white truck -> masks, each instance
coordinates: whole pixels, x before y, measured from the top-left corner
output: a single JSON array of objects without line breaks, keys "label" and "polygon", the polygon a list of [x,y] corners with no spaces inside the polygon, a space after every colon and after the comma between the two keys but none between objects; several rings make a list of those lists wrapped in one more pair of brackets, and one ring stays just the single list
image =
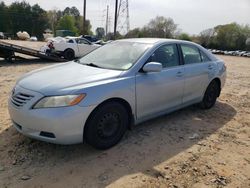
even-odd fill
[{"label": "white truck", "polygon": [[88,53],[101,46],[101,45],[91,43],[91,42],[83,38],[79,37],[68,37],[64,38],[60,37],[55,37],[57,38],[50,39],[45,46],[41,48],[41,51],[49,55],[53,54],[58,56],[63,57],[68,60],[73,60],[74,58],[78,58],[82,57]]}]

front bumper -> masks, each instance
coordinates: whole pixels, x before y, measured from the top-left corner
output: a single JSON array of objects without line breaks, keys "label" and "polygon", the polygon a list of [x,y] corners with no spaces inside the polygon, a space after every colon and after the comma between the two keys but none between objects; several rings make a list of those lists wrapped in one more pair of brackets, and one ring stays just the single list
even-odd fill
[{"label": "front bumper", "polygon": [[33,104],[31,101],[21,108],[17,108],[9,99],[9,106],[8,104],[9,112],[10,116],[13,122],[15,128],[21,133],[27,136],[35,139],[52,143],[61,144],[72,144],[81,143],[83,140],[83,136],[84,126],[87,119],[95,106],[81,107],[77,105],[70,107],[51,108],[35,109],[31,108]]}]

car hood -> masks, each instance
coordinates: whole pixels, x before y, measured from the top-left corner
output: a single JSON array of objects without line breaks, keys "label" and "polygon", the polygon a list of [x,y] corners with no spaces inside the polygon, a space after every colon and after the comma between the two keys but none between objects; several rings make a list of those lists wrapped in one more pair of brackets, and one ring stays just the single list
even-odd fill
[{"label": "car hood", "polygon": [[118,77],[123,71],[112,70],[93,67],[73,62],[58,64],[33,71],[24,75],[17,83],[20,86],[27,89],[39,92],[45,95],[53,95],[71,93],[75,91],[69,91],[73,88],[79,88],[78,86],[82,86],[80,88],[84,88],[84,84],[88,84],[100,81],[108,80],[109,79]]}]

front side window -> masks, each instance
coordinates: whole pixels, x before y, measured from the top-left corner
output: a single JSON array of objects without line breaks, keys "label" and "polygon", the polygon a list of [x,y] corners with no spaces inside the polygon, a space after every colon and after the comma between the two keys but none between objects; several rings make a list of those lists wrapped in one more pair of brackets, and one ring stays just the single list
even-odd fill
[{"label": "front side window", "polygon": [[101,68],[120,70],[127,70],[134,65],[137,61],[146,51],[148,49],[153,46],[151,44],[132,42],[119,41],[115,41],[115,42],[110,43],[98,48],[80,59],[80,63],[88,65],[89,64],[93,64]]},{"label": "front side window", "polygon": [[179,59],[177,47],[175,44],[168,44],[170,45],[165,45],[158,48],[153,54],[150,59],[150,61],[154,62],[158,62],[161,63],[163,68],[173,67],[174,66],[178,66],[179,64]]},{"label": "front side window", "polygon": [[193,46],[187,45],[181,45],[181,49],[182,51],[185,64],[188,64],[201,63],[202,61],[200,54],[199,49]]}]

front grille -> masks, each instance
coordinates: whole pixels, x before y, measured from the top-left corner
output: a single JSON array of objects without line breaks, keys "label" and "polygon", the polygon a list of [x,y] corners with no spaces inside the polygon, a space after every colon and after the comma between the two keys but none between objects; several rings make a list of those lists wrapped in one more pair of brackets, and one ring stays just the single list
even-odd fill
[{"label": "front grille", "polygon": [[12,94],[11,101],[14,105],[18,107],[22,107],[24,105],[30,100],[31,100],[34,96],[27,94],[22,93],[18,93],[13,95]]}]

